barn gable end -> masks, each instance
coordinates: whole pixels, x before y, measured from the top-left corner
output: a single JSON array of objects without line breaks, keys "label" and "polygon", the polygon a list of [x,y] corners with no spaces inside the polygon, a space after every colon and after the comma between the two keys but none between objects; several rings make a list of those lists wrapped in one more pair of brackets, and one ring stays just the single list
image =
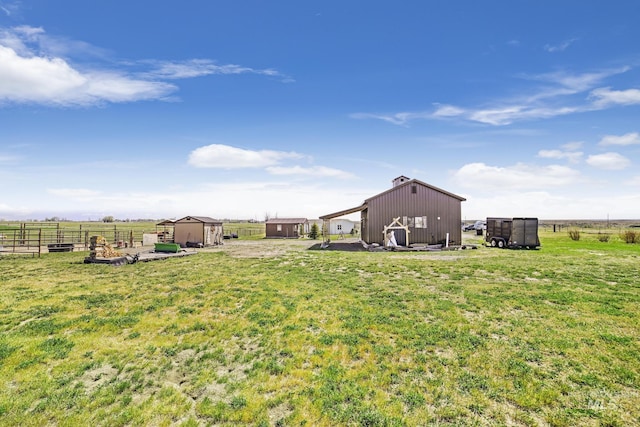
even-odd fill
[{"label": "barn gable end", "polygon": [[[384,244],[383,228],[398,218],[402,224],[407,225],[411,234],[410,243],[436,244],[445,242],[448,234],[450,243],[455,244],[461,243],[461,203],[464,198],[416,179],[412,179],[402,176],[393,180],[392,188],[366,199],[361,206],[320,217],[326,221],[348,213],[361,211],[361,232],[362,240],[369,244],[373,243]],[[404,246],[407,241],[404,230],[395,235],[397,243]]]}]

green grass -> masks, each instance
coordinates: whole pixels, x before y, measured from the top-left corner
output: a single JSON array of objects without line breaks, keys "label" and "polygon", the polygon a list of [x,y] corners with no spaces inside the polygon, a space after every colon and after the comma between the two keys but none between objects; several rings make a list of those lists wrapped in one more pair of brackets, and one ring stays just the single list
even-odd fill
[{"label": "green grass", "polygon": [[[289,248],[275,256],[235,257],[229,245],[188,257],[116,267],[83,264],[84,252],[43,254],[41,258],[0,257],[0,425],[250,425],[261,426],[294,425],[320,426],[481,425],[624,426],[640,424],[640,244],[625,244],[614,235],[607,243],[587,234],[573,242],[566,233],[544,234],[540,251],[481,248],[476,250],[430,253],[308,251],[300,242],[276,242]],[[272,245],[268,239],[254,244]]]}]

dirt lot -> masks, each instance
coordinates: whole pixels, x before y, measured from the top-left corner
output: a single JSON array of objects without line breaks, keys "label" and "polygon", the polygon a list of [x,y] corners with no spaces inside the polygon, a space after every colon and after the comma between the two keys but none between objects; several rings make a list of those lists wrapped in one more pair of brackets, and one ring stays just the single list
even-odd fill
[{"label": "dirt lot", "polygon": [[[231,240],[225,240],[223,245],[211,248],[199,249],[199,251],[223,251],[236,258],[263,258],[276,257],[290,251],[298,251],[312,249],[320,249],[321,240],[295,239],[272,239],[250,240],[239,240],[233,239]],[[357,239],[351,239],[348,243],[349,247],[363,247],[357,243]],[[346,246],[347,240],[345,240],[335,244],[343,247]]]},{"label": "dirt lot", "polygon": [[[209,248],[199,249],[197,250],[211,252],[223,251],[236,258],[263,258],[276,257],[291,251],[315,250],[334,251],[343,251],[354,252],[366,250],[357,238],[350,238],[342,240],[332,240],[328,248],[321,248],[322,240],[294,239],[272,239],[250,240],[225,240],[223,245]],[[482,244],[482,237],[474,235],[463,235],[463,244]]]}]

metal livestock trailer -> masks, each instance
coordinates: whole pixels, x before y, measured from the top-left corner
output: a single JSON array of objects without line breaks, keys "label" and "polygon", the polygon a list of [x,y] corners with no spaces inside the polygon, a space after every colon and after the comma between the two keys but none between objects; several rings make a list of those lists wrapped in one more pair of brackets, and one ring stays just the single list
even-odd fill
[{"label": "metal livestock trailer", "polygon": [[485,241],[493,247],[506,248],[536,248],[541,245],[538,236],[538,218],[496,218],[488,217],[486,223],[486,230]]}]

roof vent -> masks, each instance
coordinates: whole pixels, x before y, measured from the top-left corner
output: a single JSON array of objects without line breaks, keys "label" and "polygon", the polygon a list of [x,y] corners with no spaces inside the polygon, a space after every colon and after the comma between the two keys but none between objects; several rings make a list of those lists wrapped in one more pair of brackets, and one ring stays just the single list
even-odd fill
[{"label": "roof vent", "polygon": [[405,176],[399,176],[392,181],[393,183],[393,187],[395,187],[404,183],[410,180],[411,179]]}]

